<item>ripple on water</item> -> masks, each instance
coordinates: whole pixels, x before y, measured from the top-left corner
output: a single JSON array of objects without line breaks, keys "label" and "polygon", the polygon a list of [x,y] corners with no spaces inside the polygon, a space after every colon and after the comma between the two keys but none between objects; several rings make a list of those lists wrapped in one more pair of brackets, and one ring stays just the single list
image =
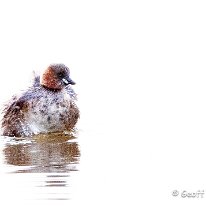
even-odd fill
[{"label": "ripple on water", "polygon": [[[66,200],[70,199],[71,179],[72,174],[78,171],[78,168],[80,156],[80,151],[76,135],[72,134],[52,133],[50,134],[38,135],[28,138],[2,137],[1,141],[2,159],[2,165],[5,176],[12,186],[11,188],[16,192],[21,191],[21,194],[25,194],[33,187],[32,198],[36,199],[59,200]],[[32,195],[30,194],[21,198],[29,197]]]}]

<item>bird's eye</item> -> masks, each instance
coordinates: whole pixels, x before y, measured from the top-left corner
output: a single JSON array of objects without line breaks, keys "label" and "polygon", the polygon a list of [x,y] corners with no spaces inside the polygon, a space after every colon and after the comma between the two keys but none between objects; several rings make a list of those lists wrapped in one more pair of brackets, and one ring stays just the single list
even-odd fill
[{"label": "bird's eye", "polygon": [[65,77],[64,76],[64,74],[62,73],[58,73],[58,77],[61,78]]}]

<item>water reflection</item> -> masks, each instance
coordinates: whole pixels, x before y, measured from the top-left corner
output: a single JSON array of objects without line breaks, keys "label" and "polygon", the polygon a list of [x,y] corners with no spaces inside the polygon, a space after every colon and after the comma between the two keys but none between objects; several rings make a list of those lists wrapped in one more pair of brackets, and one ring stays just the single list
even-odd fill
[{"label": "water reflection", "polygon": [[16,138],[10,139],[10,141],[6,143],[3,151],[5,155],[5,159],[7,164],[19,166],[29,166],[15,172],[44,172],[48,173],[53,172],[62,172],[77,171],[77,165],[79,161],[80,153],[76,139],[74,135],[67,135],[59,133],[52,133],[54,134],[42,135],[37,135],[32,138],[26,138]]},{"label": "water reflection", "polygon": [[[77,139],[74,135],[69,134],[55,133],[44,135],[37,135],[31,138],[15,138],[5,137],[5,141],[3,149],[4,159],[4,164],[10,166],[14,169],[12,172],[6,172],[11,174],[10,175],[28,173],[31,177],[30,182],[32,186],[35,181],[35,188],[38,188],[35,199],[60,200],[66,200],[71,199],[67,189],[71,186],[71,172],[78,171],[78,167],[80,155],[80,152],[78,144]],[[20,176],[22,177],[22,182],[24,182],[24,176]]]}]

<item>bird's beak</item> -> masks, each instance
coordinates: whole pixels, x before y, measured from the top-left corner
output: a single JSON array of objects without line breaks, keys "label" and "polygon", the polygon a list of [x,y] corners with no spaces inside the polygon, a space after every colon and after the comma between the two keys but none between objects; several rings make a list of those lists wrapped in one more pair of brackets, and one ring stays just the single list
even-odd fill
[{"label": "bird's beak", "polygon": [[75,85],[76,83],[69,77],[65,78],[63,78],[62,81],[63,81],[65,85],[72,84],[70,85]]}]

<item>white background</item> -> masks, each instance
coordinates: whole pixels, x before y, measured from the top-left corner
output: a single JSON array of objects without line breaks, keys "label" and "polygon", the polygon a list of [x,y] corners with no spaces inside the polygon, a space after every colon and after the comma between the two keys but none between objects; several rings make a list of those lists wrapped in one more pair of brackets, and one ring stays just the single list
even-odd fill
[{"label": "white background", "polygon": [[[99,133],[98,139],[109,133],[110,146],[101,140],[90,137],[83,140],[83,145],[90,146],[91,150],[103,144],[102,149],[97,152],[96,162],[100,169],[92,173],[87,170],[87,164],[83,165],[83,170],[89,173],[83,173],[81,181],[86,181],[87,176],[94,177],[95,184],[88,181],[87,187],[78,191],[76,199],[87,196],[81,204],[91,205],[103,202],[108,204],[149,205],[153,204],[176,205],[202,205],[206,203],[206,195],[202,198],[190,198],[172,197],[171,192],[175,190],[193,192],[200,190],[206,191],[206,140],[206,71],[206,2],[197,0],[193,1],[174,0],[170,1],[134,1],[130,0],[120,1],[111,0],[97,1],[42,0],[28,1],[19,0],[15,1],[8,0],[0,2],[0,102],[4,101],[14,93],[25,86],[31,76],[32,70],[41,70],[51,63],[63,63],[69,66],[71,70],[71,75],[77,83],[75,87],[79,94],[79,103],[82,115],[80,123],[82,128],[90,132]],[[100,160],[104,162],[111,170],[102,171]],[[92,157],[92,153],[88,153],[83,151],[82,158]],[[101,153],[105,147],[107,155]],[[85,191],[91,192],[89,197]],[[109,159],[112,154],[114,159]]]}]

